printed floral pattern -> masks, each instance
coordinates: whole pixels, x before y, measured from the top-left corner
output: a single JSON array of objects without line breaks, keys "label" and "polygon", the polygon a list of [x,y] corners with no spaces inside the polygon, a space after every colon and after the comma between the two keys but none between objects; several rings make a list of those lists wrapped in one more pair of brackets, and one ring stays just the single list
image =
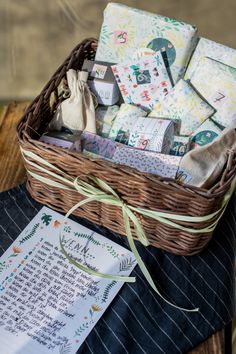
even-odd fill
[{"label": "printed floral pattern", "polygon": [[199,62],[202,58],[207,57],[220,61],[220,62],[228,65],[234,67],[236,67],[236,49],[231,48],[208,39],[204,38],[200,38],[185,74],[185,79],[191,79],[192,76],[197,67]]},{"label": "printed floral pattern", "polygon": [[104,60],[111,63],[121,63],[131,58],[134,52],[140,48],[144,48],[154,43],[152,40],[159,39],[158,43],[161,44],[160,39],[164,39],[167,44],[171,43],[173,49],[169,48],[168,55],[170,55],[170,62],[173,62],[171,66],[171,72],[173,77],[173,81],[177,82],[185,70],[188,61],[196,43],[196,38],[197,29],[191,25],[168,18],[132,8],[121,4],[113,3],[109,3],[104,12],[104,20],[100,34],[99,43],[96,55],[96,60]]},{"label": "printed floral pattern", "polygon": [[172,85],[161,53],[160,51],[152,54],[142,56],[136,61],[132,60],[121,64],[114,65],[111,67],[125,102],[128,103],[134,104],[150,111],[155,103],[162,97],[165,97],[171,89]]},{"label": "printed floral pattern", "polygon": [[180,135],[191,135],[206,119],[212,115],[215,111],[207,102],[203,100],[189,83],[181,79],[177,84],[163,101],[161,101],[161,108],[158,112],[159,114],[162,113],[164,117],[169,117],[170,119],[174,119],[181,122]]},{"label": "printed floral pattern", "polygon": [[224,127],[228,127],[236,124],[236,94],[235,96],[236,88],[236,68],[234,68],[209,58],[205,57],[199,61],[199,64],[196,69],[191,78],[191,82],[194,86],[199,92],[216,110],[216,112],[212,118],[215,121],[219,123]]},{"label": "printed floral pattern", "polygon": [[140,171],[155,174],[164,177],[175,178],[181,158],[182,157],[162,154],[146,151],[139,150],[126,147],[120,147],[116,149],[113,159],[114,162],[117,163],[135,168]]},{"label": "printed floral pattern", "polygon": [[211,142],[217,137],[221,134],[222,130],[210,119],[207,119],[193,134],[191,140],[191,148],[193,148],[199,146],[203,146]]},{"label": "printed floral pattern", "polygon": [[157,152],[167,153],[167,155],[170,151],[171,146],[173,142],[174,132],[174,124],[171,120],[167,120],[152,118],[148,118],[150,119],[139,117],[136,121],[130,132],[129,142],[129,146],[135,147],[139,149]]}]

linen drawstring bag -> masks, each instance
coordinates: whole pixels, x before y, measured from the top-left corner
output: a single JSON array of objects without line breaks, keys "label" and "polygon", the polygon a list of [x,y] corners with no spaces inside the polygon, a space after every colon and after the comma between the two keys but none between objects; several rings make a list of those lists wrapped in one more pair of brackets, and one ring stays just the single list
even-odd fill
[{"label": "linen drawstring bag", "polygon": [[56,130],[61,131],[62,128],[66,128],[70,130],[74,135],[80,135],[81,131],[86,131],[97,134],[96,133],[95,108],[94,103],[94,98],[90,91],[86,81],[87,81],[88,73],[83,71],[76,71],[72,69],[66,72],[68,85],[70,92],[70,97],[66,99],[59,105],[53,118],[49,125],[49,130]]},{"label": "linen drawstring bag", "polygon": [[217,137],[213,142],[201,147],[198,147],[184,155],[180,163],[179,170],[177,175],[177,179],[182,182],[191,185],[199,187],[207,188],[211,187],[216,182],[222,171],[227,161],[230,151],[236,150],[236,133],[235,129],[228,128],[223,130],[222,134]]}]

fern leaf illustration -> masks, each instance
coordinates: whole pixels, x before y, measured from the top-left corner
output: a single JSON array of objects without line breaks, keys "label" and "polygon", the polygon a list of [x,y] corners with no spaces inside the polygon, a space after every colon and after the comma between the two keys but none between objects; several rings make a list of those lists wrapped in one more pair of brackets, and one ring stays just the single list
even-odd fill
[{"label": "fern leaf illustration", "polygon": [[104,303],[108,300],[109,294],[111,290],[117,282],[118,281],[112,281],[112,282],[108,284],[104,290],[104,292],[102,296],[102,303]]},{"label": "fern leaf illustration", "polygon": [[22,244],[27,241],[32,237],[34,236],[40,224],[38,223],[36,224],[35,224],[30,232],[19,241],[19,244]]}]

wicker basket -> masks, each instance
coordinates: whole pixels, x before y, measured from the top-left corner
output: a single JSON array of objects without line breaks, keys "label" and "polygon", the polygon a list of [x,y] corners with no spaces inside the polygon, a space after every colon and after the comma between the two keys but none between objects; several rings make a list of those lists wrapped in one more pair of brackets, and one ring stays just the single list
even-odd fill
[{"label": "wicker basket", "polygon": [[[204,216],[216,212],[221,208],[225,196],[235,175],[236,169],[236,157],[233,153],[219,181],[209,190],[179,184],[173,179],[160,178],[149,174],[143,174],[131,168],[120,166],[100,160],[96,160],[86,157],[79,153],[74,153],[62,148],[54,147],[38,141],[52,117],[54,107],[63,100],[58,93],[58,86],[65,77],[68,69],[80,69],[85,58],[94,59],[97,42],[93,39],[87,39],[79,44],[59,68],[45,87],[28,108],[18,126],[18,136],[21,148],[34,153],[46,160],[61,170],[60,176],[70,175],[72,179],[83,174],[83,179],[86,180],[86,175],[92,175],[100,178],[113,188],[124,202],[132,206],[182,215],[193,216]],[[212,235],[212,231],[206,233],[202,232],[193,233],[181,230],[153,219],[136,214],[151,244],[155,246],[179,255],[190,255],[200,252],[209,241]],[[45,184],[34,178],[29,172],[27,187],[33,198],[42,203],[62,212],[67,212],[72,206],[85,198],[78,193]],[[85,205],[75,211],[74,214],[85,218],[95,223],[106,227],[120,234],[126,235],[121,208],[95,201]],[[194,224],[195,229],[201,229],[213,223],[214,219],[203,221]],[[37,168],[28,162],[25,162],[26,168],[30,173],[38,173]],[[188,222],[177,222],[186,227],[194,225]],[[41,176],[48,177],[45,171],[41,171]],[[51,105],[52,95],[54,96],[54,106]],[[29,156],[28,161],[35,162]]]}]

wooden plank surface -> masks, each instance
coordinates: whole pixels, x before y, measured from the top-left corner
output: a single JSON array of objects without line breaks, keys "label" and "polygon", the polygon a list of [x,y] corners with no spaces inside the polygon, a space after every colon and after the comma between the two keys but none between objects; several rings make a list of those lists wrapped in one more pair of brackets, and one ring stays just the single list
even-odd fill
[{"label": "wooden plank surface", "polygon": [[1,169],[0,178],[0,191],[7,190],[21,183],[25,180],[25,171],[23,165],[16,134],[16,126],[24,111],[27,106],[28,102],[24,102],[20,103],[12,103],[8,106],[2,107],[2,110],[0,114],[0,171]]},{"label": "wooden plank surface", "polygon": [[[16,126],[24,111],[27,106],[28,102],[24,102],[20,103],[12,103],[8,106],[2,108],[2,113],[0,113],[0,167],[1,171],[0,178],[0,191],[8,190],[21,183],[25,180],[25,171],[22,160],[16,135]],[[224,330],[219,331],[189,353],[190,354],[225,354],[225,344]]]}]

